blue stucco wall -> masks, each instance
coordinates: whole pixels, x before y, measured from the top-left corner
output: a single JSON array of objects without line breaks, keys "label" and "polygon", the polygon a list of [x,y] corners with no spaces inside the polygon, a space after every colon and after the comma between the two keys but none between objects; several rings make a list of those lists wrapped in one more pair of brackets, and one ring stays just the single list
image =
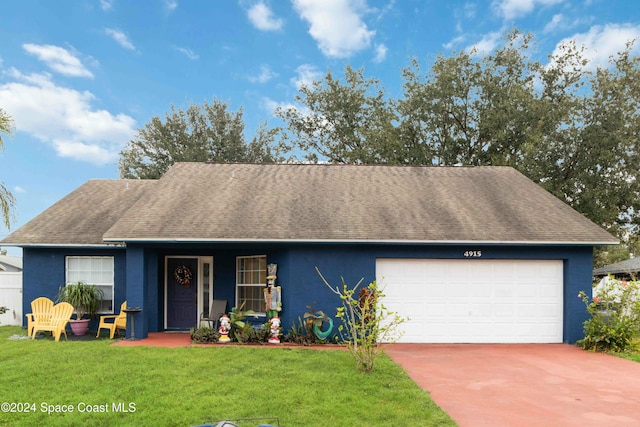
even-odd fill
[{"label": "blue stucco wall", "polygon": [[[66,256],[114,256],[114,308],[118,309],[126,297],[126,249],[113,249],[109,248],[101,249],[63,249],[23,248],[23,313],[31,313],[30,303],[36,298],[43,296],[55,300],[59,287],[65,284],[66,274],[65,270],[66,264],[65,260]],[[89,328],[97,329],[97,320],[93,320]],[[23,318],[23,326],[26,326],[26,318]]]},{"label": "blue stucco wall", "polygon": [[306,305],[313,304],[316,310],[320,309],[327,313],[335,314],[335,308],[341,305],[338,297],[332,294],[322,282],[315,271],[316,265],[327,280],[333,287],[341,285],[343,276],[347,285],[351,287],[364,277],[363,286],[375,280],[375,266],[377,258],[422,258],[445,259],[465,259],[464,252],[469,250],[482,251],[482,259],[551,259],[563,260],[564,272],[564,304],[563,341],[572,343],[583,337],[582,323],[589,317],[583,304],[577,296],[580,290],[589,290],[592,282],[592,247],[582,247],[480,246],[459,246],[451,245],[429,246],[397,245],[380,246],[360,245],[306,245],[291,248],[289,276],[290,287],[283,287],[283,296],[289,308],[284,325],[289,325],[292,320],[290,313],[304,313]]},{"label": "blue stucco wall", "polygon": [[115,303],[116,308],[126,298],[130,306],[141,306],[144,311],[136,319],[136,337],[144,337],[149,332],[164,330],[164,257],[168,255],[189,255],[210,256],[214,257],[214,297],[228,300],[228,311],[235,305],[235,256],[267,255],[267,263],[278,263],[278,285],[282,287],[282,324],[286,331],[306,312],[308,304],[334,317],[340,300],[326,288],[315,271],[316,265],[332,286],[341,286],[341,276],[350,287],[363,278],[364,286],[376,278],[375,266],[377,258],[415,258],[464,259],[464,252],[468,250],[482,251],[482,259],[563,259],[564,271],[564,341],[573,343],[582,337],[582,324],[588,316],[581,301],[577,297],[578,291],[590,289],[592,277],[592,247],[570,246],[439,245],[301,244],[219,244],[221,245],[159,246],[130,245],[126,250],[120,249],[102,250],[24,249],[24,312],[30,312],[29,302],[39,296],[55,297],[58,287],[64,283],[65,255],[114,255],[116,268]]}]

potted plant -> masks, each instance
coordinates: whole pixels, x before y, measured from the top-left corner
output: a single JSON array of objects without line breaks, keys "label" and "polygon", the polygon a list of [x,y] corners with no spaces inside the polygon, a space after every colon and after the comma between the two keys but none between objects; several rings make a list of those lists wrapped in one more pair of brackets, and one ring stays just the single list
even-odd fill
[{"label": "potted plant", "polygon": [[85,335],[88,329],[88,324],[91,318],[95,316],[98,310],[99,304],[103,296],[102,290],[95,285],[89,284],[83,281],[73,283],[69,283],[59,289],[57,298],[58,302],[66,301],[74,307],[76,314],[76,319],[70,321],[71,327],[74,335]]}]

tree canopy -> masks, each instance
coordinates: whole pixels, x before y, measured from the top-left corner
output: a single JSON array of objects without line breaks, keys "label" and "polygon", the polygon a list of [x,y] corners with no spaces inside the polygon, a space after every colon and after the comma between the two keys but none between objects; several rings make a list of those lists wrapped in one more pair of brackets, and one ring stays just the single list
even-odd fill
[{"label": "tree canopy", "polygon": [[591,67],[583,51],[571,43],[565,44],[543,64],[534,58],[533,36],[514,30],[505,34],[499,47],[486,56],[470,51],[453,52],[450,56],[438,55],[427,70],[415,57],[402,71],[403,93],[398,99],[391,97],[377,80],[365,78],[363,71],[346,67],[343,81],[336,79],[330,70],[321,81],[302,87],[296,99],[301,108],[280,108],[276,114],[285,122],[284,135],[293,149],[299,150],[307,159],[343,163],[378,163],[424,165],[506,165],[514,167],[589,218],[619,236],[637,233],[640,222],[640,158],[638,137],[640,133],[640,87],[640,59],[632,54],[632,41],[605,66]]},{"label": "tree canopy", "polygon": [[[0,213],[4,224],[9,230],[13,216],[13,210],[15,206],[15,199],[11,193],[1,181],[0,183]],[[4,110],[0,108],[0,151],[4,151],[4,145],[2,137],[2,133],[9,135],[12,133],[14,124],[12,118]]]},{"label": "tree canopy", "polygon": [[171,106],[171,110],[163,120],[156,115],[143,128],[138,130],[136,135],[120,153],[119,168],[121,178],[159,179],[175,162],[187,161],[196,162],[212,161],[217,162],[272,162],[280,160],[273,144],[276,133],[275,129],[268,129],[265,124],[260,126],[252,140],[247,144],[244,133],[245,127],[242,108],[237,112],[230,112],[227,104],[214,98],[212,103],[205,102],[201,105],[192,104],[185,110]]}]

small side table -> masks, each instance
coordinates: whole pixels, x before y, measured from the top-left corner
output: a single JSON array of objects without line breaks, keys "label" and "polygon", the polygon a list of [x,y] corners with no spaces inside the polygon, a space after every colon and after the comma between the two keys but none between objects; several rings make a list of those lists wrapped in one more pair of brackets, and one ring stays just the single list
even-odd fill
[{"label": "small side table", "polygon": [[131,335],[129,339],[132,340],[136,340],[135,333],[135,325],[134,321],[135,315],[143,310],[139,307],[130,307],[132,308],[127,308],[123,310],[129,317],[131,321],[131,331],[132,331]]}]

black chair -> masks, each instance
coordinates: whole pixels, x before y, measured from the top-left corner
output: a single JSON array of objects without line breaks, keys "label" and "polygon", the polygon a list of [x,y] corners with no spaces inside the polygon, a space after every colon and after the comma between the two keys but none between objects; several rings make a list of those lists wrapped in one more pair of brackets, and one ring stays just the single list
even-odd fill
[{"label": "black chair", "polygon": [[200,320],[208,322],[210,329],[217,329],[220,317],[226,313],[227,300],[218,300],[214,299],[208,316],[206,313],[202,313]]}]

